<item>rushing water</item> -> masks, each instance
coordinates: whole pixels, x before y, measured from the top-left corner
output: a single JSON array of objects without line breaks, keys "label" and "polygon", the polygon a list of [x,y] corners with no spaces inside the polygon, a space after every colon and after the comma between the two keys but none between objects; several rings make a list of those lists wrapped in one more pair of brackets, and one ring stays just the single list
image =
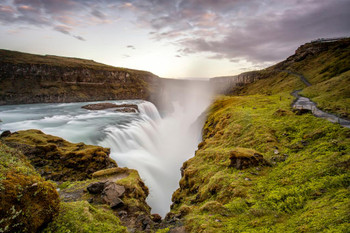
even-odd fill
[{"label": "rushing water", "polygon": [[147,201],[152,208],[152,213],[158,213],[163,216],[168,212],[171,201],[171,196],[178,186],[178,182],[180,178],[180,168],[183,162],[193,156],[201,137],[202,122],[199,117],[210,103],[211,97],[209,90],[197,92],[194,87],[185,88],[181,87],[181,93],[177,96],[178,90],[168,90],[168,101],[162,117],[152,103],[140,100],[118,101],[107,101],[118,104],[129,103],[137,104],[139,108],[139,113],[123,113],[117,112],[113,109],[94,111],[84,109],[80,107],[89,103],[43,104],[0,106],[0,131],[9,130],[13,131],[29,129],[39,129],[46,133],[61,137],[72,142],[82,142],[111,148],[111,156],[120,166],[136,169],[150,190],[150,194]]}]

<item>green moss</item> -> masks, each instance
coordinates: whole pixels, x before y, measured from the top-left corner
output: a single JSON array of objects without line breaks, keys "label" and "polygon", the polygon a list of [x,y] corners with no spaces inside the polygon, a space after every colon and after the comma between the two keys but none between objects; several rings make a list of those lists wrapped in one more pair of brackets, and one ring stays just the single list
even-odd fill
[{"label": "green moss", "polygon": [[[184,205],[189,212],[185,217],[186,227],[191,232],[346,232],[350,218],[348,208],[350,204],[349,191],[350,178],[348,165],[350,158],[350,130],[322,119],[316,118],[310,114],[298,116],[291,112],[290,105],[293,98],[287,93],[283,93],[267,96],[261,95],[222,97],[218,98],[210,108],[208,118],[205,124],[203,134],[203,142],[193,158],[184,163],[184,175],[180,181],[180,188],[173,195],[173,212],[179,212]],[[258,151],[264,154],[264,158],[271,162],[271,167],[252,167],[245,170],[238,170],[229,167],[230,163],[230,155],[232,151],[250,152]],[[282,112],[287,114],[278,114]]]},{"label": "green moss", "polygon": [[313,101],[316,102],[318,107],[326,111],[335,113],[342,117],[350,118],[350,88],[348,88],[350,81],[350,70],[338,76],[333,77],[329,79],[306,88],[299,94],[308,97]]},{"label": "green moss", "polygon": [[79,232],[83,233],[94,232],[127,232],[127,229],[123,226],[122,226],[120,221],[114,214],[112,210],[108,207],[102,206],[98,207],[90,205],[87,201],[79,201],[77,202],[61,203],[59,215],[56,220],[49,224],[47,228],[43,232],[47,233],[56,232]]},{"label": "green moss", "polygon": [[83,143],[71,143],[61,138],[45,134],[38,130],[27,130],[25,131],[19,131],[4,139],[5,142],[12,147],[18,148],[26,155],[42,176],[48,179],[57,181],[78,180],[82,180],[91,177],[94,172],[105,168],[114,167],[118,165],[109,157],[110,149],[91,145],[86,145]]},{"label": "green moss", "polygon": [[0,142],[0,217],[0,232],[35,232],[53,219],[57,214],[59,206],[59,197],[54,185],[40,177],[24,156],[19,152],[6,146]]}]

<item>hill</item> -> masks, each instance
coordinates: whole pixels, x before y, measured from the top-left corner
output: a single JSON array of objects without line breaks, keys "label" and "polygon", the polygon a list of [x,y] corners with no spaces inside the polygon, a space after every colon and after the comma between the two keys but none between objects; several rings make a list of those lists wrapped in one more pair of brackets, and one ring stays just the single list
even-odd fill
[{"label": "hill", "polygon": [[319,42],[308,43],[298,48],[295,54],[284,61],[264,70],[251,72],[233,77],[227,77],[211,80],[215,84],[231,83],[231,87],[225,90],[227,94],[217,98],[208,111],[208,116],[203,129],[203,138],[194,157],[183,164],[180,188],[172,195],[173,205],[167,219],[181,218],[188,232],[347,232],[350,227],[350,171],[350,130],[316,117],[309,112],[296,111],[291,107],[295,98],[290,94],[295,90],[303,89],[301,94],[309,97],[317,103],[319,107],[344,117],[349,117],[350,98],[349,63],[350,39],[344,39],[327,43]]}]

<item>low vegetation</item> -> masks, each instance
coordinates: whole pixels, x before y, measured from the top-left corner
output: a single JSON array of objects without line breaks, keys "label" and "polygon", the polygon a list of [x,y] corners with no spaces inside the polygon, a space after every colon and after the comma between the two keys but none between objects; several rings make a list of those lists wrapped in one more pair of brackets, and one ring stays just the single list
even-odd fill
[{"label": "low vegetation", "polygon": [[[180,187],[173,195],[172,214],[184,218],[186,229],[190,232],[347,232],[350,227],[350,130],[316,117],[309,113],[296,115],[291,107],[294,97],[290,95],[294,90],[305,89],[301,93],[315,101],[319,107],[345,117],[349,116],[350,98],[348,85],[349,81],[348,58],[350,39],[338,43],[323,45],[308,44],[298,49],[296,54],[275,66],[258,72],[262,79],[250,84],[236,88],[233,92],[235,96],[219,96],[211,106],[203,131],[203,142],[199,144],[195,156],[183,164],[183,176],[180,181]],[[255,155],[262,155],[266,163],[261,164],[248,161]],[[304,75],[312,84],[309,88],[294,73]],[[243,161],[250,166],[241,166]],[[239,163],[236,158],[243,158]]]},{"label": "low vegetation", "polygon": [[59,197],[57,192],[53,183],[44,180],[35,170],[23,154],[16,150],[8,147],[0,141],[0,227],[0,232],[36,232],[41,229],[55,217],[58,215],[59,205]]},{"label": "low vegetation", "polygon": [[102,232],[119,233],[128,232],[126,227],[122,226],[119,219],[108,206],[102,207],[95,207],[91,205],[86,201],[78,201],[76,202],[61,202],[60,209],[60,213],[58,218],[53,222],[49,224],[47,228],[42,232],[45,233],[68,232],[85,233]]},{"label": "low vegetation", "polygon": [[[309,114],[298,116],[293,113],[290,108],[291,98],[288,92],[269,96],[257,95],[234,97],[221,97],[215,101],[210,110],[209,116],[204,128],[204,140],[195,156],[184,164],[184,175],[180,182],[180,188],[173,195],[173,211],[181,213],[185,216],[187,229],[193,232],[321,232],[325,231],[334,232],[345,232],[349,228],[350,214],[350,192],[348,188],[350,183],[349,165],[350,161],[350,130],[317,118]],[[258,166],[240,170],[230,166],[230,154],[238,148],[253,149],[261,153],[272,166]]]}]

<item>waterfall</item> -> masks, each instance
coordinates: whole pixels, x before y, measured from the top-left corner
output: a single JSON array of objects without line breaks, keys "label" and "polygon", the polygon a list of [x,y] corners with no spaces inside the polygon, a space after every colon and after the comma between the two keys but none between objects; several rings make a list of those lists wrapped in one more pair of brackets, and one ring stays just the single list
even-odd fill
[{"label": "waterfall", "polygon": [[201,129],[203,125],[203,121],[199,120],[199,116],[205,111],[211,100],[211,93],[205,88],[200,91],[192,86],[186,88],[181,85],[180,92],[170,90],[165,93],[178,93],[174,96],[167,96],[167,108],[166,115],[161,117],[156,107],[151,102],[143,102],[138,104],[140,117],[124,127],[120,125],[115,125],[105,128],[106,137],[99,144],[103,146],[111,148],[111,157],[116,160],[119,166],[124,166],[138,170],[141,177],[149,188],[150,192],[147,202],[152,208],[152,213],[157,213],[163,216],[170,210],[171,200],[172,193],[178,188],[178,183],[181,177],[180,169],[183,163],[188,159],[193,156],[198,144],[201,139]]},{"label": "waterfall", "polygon": [[92,111],[80,108],[84,105],[100,102],[56,104],[37,104],[0,106],[0,132],[6,130],[14,131],[28,129],[39,129],[48,134],[56,135],[72,142],[82,142],[111,148],[111,157],[122,167],[128,167],[137,170],[150,191],[147,201],[152,208],[152,212],[163,216],[169,211],[172,193],[177,189],[180,178],[180,169],[184,161],[193,156],[201,137],[201,129],[203,125],[203,120],[200,116],[210,104],[212,95],[209,86],[209,82],[201,82],[172,80],[163,84],[158,97],[161,115],[152,103],[141,100],[117,100],[108,102],[119,104],[138,104],[139,113],[125,113],[117,112],[113,109],[109,109],[97,111]]}]

